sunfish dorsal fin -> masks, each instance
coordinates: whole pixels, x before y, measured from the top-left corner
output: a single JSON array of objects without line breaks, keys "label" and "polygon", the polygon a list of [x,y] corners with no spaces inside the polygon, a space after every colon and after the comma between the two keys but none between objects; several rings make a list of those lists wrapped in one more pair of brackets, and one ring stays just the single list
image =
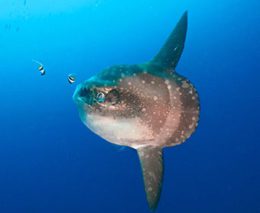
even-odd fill
[{"label": "sunfish dorsal fin", "polygon": [[187,11],[186,11],[180,20],[164,45],[159,52],[150,63],[159,65],[168,70],[171,69],[175,69],[181,56],[184,47],[186,36],[188,21],[188,15]]},{"label": "sunfish dorsal fin", "polygon": [[159,199],[160,197],[161,189],[163,174],[163,166],[162,149],[159,147],[146,146],[148,147],[143,147],[138,149],[138,154],[141,164],[143,174],[143,178],[145,187],[146,195],[149,206],[151,210],[155,210],[158,204]]}]

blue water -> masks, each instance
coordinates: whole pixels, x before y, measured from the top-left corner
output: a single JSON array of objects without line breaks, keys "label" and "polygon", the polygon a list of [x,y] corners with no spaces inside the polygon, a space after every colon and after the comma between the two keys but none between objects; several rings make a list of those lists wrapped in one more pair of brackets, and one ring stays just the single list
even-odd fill
[{"label": "blue water", "polygon": [[[189,10],[189,25],[186,46],[177,70],[181,74],[189,78],[194,84],[199,92],[201,101],[201,117],[199,127],[194,135],[184,144],[164,150],[165,158],[165,172],[162,194],[157,212],[232,213],[260,213],[260,142],[259,138],[260,106],[260,25],[259,0],[214,0],[210,1],[152,0],[69,0],[65,1],[37,0],[0,0],[0,179],[0,213],[86,213],[99,213],[109,212],[118,213],[149,212],[146,201],[139,162],[135,151],[118,147],[106,142],[83,126],[71,97],[77,84],[69,85],[67,81],[67,75],[72,72],[78,75],[77,83],[91,76],[106,67],[115,64],[131,64],[144,62],[152,58],[158,51],[184,11]],[[46,75],[41,77],[36,65],[31,59],[42,61],[46,69]]]}]

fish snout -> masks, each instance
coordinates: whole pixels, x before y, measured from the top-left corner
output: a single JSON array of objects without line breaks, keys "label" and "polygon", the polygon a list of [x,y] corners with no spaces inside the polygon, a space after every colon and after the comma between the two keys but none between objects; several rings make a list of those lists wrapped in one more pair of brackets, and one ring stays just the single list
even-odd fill
[{"label": "fish snout", "polygon": [[76,104],[78,107],[80,111],[84,111],[85,113],[89,114],[94,111],[93,103],[93,95],[91,89],[89,89],[86,85],[82,84],[81,84],[79,85],[78,85],[73,95],[73,99]]},{"label": "fish snout", "polygon": [[83,103],[84,101],[83,97],[80,95],[81,93],[82,88],[81,87],[83,86],[79,85],[78,85],[75,90],[72,99],[73,97],[73,101],[78,105]]},{"label": "fish snout", "polygon": [[83,84],[79,84],[81,85],[78,85],[73,95],[73,99],[76,104],[90,104],[89,102],[91,97],[90,96],[88,88],[86,88]]}]

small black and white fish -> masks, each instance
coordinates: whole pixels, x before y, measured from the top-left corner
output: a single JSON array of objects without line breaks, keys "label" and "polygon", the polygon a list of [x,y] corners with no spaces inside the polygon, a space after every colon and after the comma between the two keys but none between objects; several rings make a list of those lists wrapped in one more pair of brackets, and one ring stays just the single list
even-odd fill
[{"label": "small black and white fish", "polygon": [[74,74],[69,74],[68,77],[68,82],[71,84],[75,83],[76,79],[76,75]]},{"label": "small black and white fish", "polygon": [[41,75],[45,75],[46,73],[46,72],[43,66],[41,64],[38,68],[39,72],[40,70]]},{"label": "small black and white fish", "polygon": [[42,76],[46,74],[46,71],[42,63],[38,61],[34,60],[32,61],[39,65],[38,68],[38,69],[40,72]]}]

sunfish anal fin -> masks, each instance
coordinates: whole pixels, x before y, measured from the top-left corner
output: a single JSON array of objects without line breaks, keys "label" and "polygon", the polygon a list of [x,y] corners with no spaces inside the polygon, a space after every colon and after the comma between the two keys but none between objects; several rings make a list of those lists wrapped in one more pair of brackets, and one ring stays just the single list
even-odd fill
[{"label": "sunfish anal fin", "polygon": [[143,174],[143,178],[145,187],[146,195],[149,206],[151,210],[155,210],[158,204],[160,196],[162,183],[163,175],[163,164],[162,151],[161,147],[157,147],[147,146],[146,147],[142,147],[137,149],[138,154],[141,164]]}]

